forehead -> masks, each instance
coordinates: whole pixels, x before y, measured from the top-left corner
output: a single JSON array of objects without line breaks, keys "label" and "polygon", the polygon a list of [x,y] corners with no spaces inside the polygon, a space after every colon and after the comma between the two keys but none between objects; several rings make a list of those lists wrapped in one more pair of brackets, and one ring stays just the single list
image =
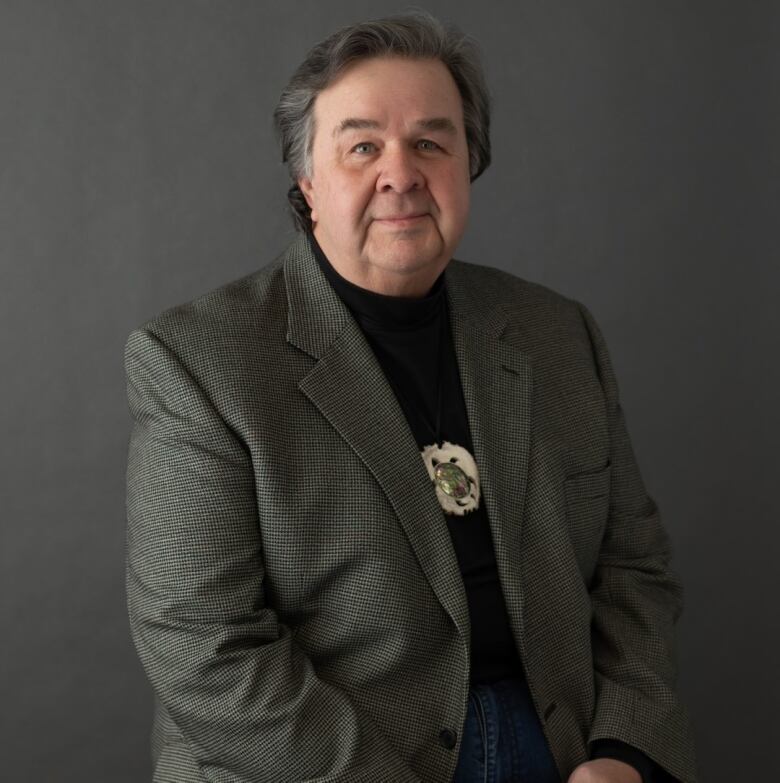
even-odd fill
[{"label": "forehead", "polygon": [[362,60],[350,66],[330,85],[317,96],[314,109],[318,136],[321,129],[330,137],[347,117],[360,117],[376,121],[382,127],[397,121],[412,123],[432,116],[450,118],[456,127],[461,128],[463,123],[462,104],[457,86],[449,70],[439,59],[422,60],[396,57],[383,57]]}]

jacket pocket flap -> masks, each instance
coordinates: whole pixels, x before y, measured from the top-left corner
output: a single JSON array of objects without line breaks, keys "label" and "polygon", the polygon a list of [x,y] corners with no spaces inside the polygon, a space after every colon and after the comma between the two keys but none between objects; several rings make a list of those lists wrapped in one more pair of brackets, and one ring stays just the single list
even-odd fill
[{"label": "jacket pocket flap", "polygon": [[611,461],[602,468],[595,471],[582,472],[568,476],[564,481],[567,504],[579,498],[595,498],[608,494],[610,485]]}]

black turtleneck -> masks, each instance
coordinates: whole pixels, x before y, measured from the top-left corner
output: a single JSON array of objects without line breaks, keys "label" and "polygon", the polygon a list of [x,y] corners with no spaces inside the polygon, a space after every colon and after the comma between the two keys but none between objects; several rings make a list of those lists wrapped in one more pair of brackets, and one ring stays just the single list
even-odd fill
[{"label": "black turtleneck", "polygon": [[[380,294],[356,285],[339,274],[326,257],[313,235],[309,233],[309,239],[318,263],[333,288],[351,312],[372,348],[405,415],[419,448],[445,440],[461,445],[474,453],[450,329],[449,319],[445,317],[446,295],[446,269],[441,273],[425,296],[405,297]],[[511,677],[524,677],[523,670],[509,624],[505,602],[498,575],[488,516],[482,501],[478,508],[462,516],[443,514],[451,536],[464,583],[471,618],[471,682],[490,682]],[[437,397],[439,379],[442,384],[440,441],[436,441]]]}]

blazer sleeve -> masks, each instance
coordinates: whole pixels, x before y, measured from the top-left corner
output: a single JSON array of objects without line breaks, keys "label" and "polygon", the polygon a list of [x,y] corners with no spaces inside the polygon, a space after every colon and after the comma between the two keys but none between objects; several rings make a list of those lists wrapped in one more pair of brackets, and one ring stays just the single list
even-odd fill
[{"label": "blazer sleeve", "polygon": [[683,588],[679,577],[671,567],[671,541],[662,524],[656,503],[646,492],[630,442],[616,379],[603,335],[588,308],[578,303],[587,327],[606,404],[610,439],[611,482],[609,515],[590,592],[593,612],[592,644],[596,689],[596,708],[588,741],[591,746],[597,739],[617,739],[641,751],[658,764],[653,780],[696,783],[696,763],[689,717],[676,692],[676,653],[675,626],[683,608]]},{"label": "blazer sleeve", "polygon": [[373,721],[342,690],[319,678],[312,664],[264,597],[264,565],[251,456],[176,356],[150,331],[139,327],[128,336],[125,353],[128,401],[133,420],[127,464],[127,538],[126,587],[132,637],[148,679],[179,729],[206,780],[222,783],[251,783],[289,781],[419,781]]}]

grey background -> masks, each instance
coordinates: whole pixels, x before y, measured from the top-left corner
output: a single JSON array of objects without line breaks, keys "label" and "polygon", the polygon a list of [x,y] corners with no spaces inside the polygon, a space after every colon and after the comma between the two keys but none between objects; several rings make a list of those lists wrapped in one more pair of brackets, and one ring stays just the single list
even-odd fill
[{"label": "grey background", "polygon": [[[129,424],[121,352],[128,332],[149,316],[262,266],[282,250],[293,235],[284,200],[287,182],[272,135],[271,113],[279,92],[310,44],[343,24],[400,10],[406,5],[365,1],[273,3],[241,1],[4,0],[0,5],[0,367],[0,481],[2,525],[2,777],[15,781],[148,781],[151,693],[130,641],[124,594],[124,473]],[[583,300],[599,320],[611,350],[632,437],[646,483],[662,509],[688,595],[680,630],[680,688],[695,721],[702,781],[758,780],[773,776],[778,738],[777,610],[778,334],[778,4],[691,2],[437,2],[425,7],[469,32],[480,42],[494,99],[494,164],[474,186],[472,220],[457,257],[503,268]]]}]

